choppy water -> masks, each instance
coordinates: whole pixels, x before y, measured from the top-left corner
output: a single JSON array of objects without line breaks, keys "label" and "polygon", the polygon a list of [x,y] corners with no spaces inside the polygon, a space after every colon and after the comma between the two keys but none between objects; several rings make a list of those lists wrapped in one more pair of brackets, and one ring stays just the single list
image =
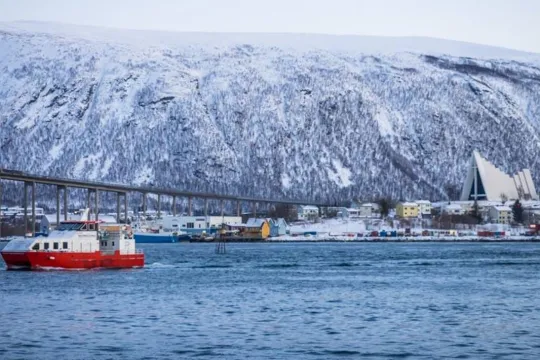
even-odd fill
[{"label": "choppy water", "polygon": [[540,244],[521,243],[517,244],[383,244],[263,244],[252,244],[229,244],[227,255],[215,255],[213,244],[170,244],[145,246],[147,267],[142,270],[66,272],[0,272],[0,359],[154,359],[203,358],[257,359],[406,358],[540,359]]}]

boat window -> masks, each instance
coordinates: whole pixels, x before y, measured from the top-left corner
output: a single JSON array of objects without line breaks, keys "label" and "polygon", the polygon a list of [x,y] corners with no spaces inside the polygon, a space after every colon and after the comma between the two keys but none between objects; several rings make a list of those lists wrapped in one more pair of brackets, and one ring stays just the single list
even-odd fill
[{"label": "boat window", "polygon": [[45,242],[44,244],[44,248],[45,250],[49,249],[49,243]]},{"label": "boat window", "polygon": [[69,223],[62,223],[58,226],[56,230],[61,231],[74,231],[81,230],[84,226],[84,224],[82,223],[71,223],[67,222]]},{"label": "boat window", "polygon": [[68,242],[63,242],[63,249],[68,249]]},{"label": "boat window", "polygon": [[115,246],[115,242],[113,241],[112,240],[112,245],[110,245],[114,247]]},{"label": "boat window", "polygon": [[53,244],[53,248],[55,249],[59,249],[59,243],[58,242],[54,242]]},{"label": "boat window", "polygon": [[105,246],[109,246],[107,245],[107,241],[103,242],[105,243]]},{"label": "boat window", "polygon": [[39,250],[40,246],[39,247],[40,243],[38,241],[37,244],[36,242],[32,248],[32,250]]},{"label": "boat window", "polygon": [[91,230],[95,230],[95,225],[93,224],[88,224],[88,229]]}]

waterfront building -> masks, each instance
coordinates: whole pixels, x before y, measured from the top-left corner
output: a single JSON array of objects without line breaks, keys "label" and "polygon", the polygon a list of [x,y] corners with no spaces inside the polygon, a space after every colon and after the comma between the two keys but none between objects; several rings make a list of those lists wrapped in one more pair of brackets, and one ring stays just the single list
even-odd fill
[{"label": "waterfront building", "polygon": [[270,235],[270,226],[267,220],[265,219],[250,218],[247,222],[243,236],[250,239],[267,239]]},{"label": "waterfront building", "polygon": [[307,205],[300,205],[302,206],[298,206],[297,216],[298,220],[312,220],[318,217],[319,213],[319,209],[317,206]]},{"label": "waterfront building", "polygon": [[284,235],[287,233],[288,225],[284,218],[279,218],[277,219],[271,219],[269,220],[270,228],[270,236],[272,237],[276,237]]},{"label": "waterfront building", "polygon": [[503,205],[497,205],[489,207],[489,213],[488,211],[490,221],[493,223],[504,224],[509,224],[512,222],[513,218],[513,213],[511,208],[507,206]]},{"label": "waterfront building", "polygon": [[419,212],[419,208],[417,204],[416,203],[408,202],[401,202],[397,204],[396,209],[396,215],[401,218],[414,218],[418,217]]},{"label": "waterfront building", "polygon": [[444,213],[450,215],[461,215],[465,214],[465,210],[464,209],[460,204],[454,203],[448,203],[442,207]]},{"label": "waterfront building", "polygon": [[432,214],[432,205],[430,201],[426,200],[418,200],[414,202],[418,205],[419,211],[419,215],[423,218],[430,218]]}]

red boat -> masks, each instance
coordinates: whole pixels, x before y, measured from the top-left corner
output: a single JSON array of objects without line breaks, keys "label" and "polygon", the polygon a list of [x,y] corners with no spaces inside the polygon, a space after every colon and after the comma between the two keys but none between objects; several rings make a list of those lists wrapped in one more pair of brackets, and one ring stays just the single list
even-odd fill
[{"label": "red boat", "polygon": [[121,224],[100,224],[94,221],[67,221],[61,223],[57,229],[46,236],[11,240],[0,252],[9,270],[25,269],[30,270],[63,269],[79,270],[97,268],[140,268],[144,266],[144,253],[135,249],[135,241],[132,237],[130,226]]}]

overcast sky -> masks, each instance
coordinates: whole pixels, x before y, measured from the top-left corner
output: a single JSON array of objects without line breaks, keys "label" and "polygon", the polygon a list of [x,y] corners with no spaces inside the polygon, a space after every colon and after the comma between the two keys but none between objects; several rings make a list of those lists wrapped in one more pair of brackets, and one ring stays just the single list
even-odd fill
[{"label": "overcast sky", "polygon": [[285,32],[401,36],[427,36],[500,46],[540,53],[540,0],[0,0],[0,21],[25,20],[39,20],[134,29],[223,32]]}]

